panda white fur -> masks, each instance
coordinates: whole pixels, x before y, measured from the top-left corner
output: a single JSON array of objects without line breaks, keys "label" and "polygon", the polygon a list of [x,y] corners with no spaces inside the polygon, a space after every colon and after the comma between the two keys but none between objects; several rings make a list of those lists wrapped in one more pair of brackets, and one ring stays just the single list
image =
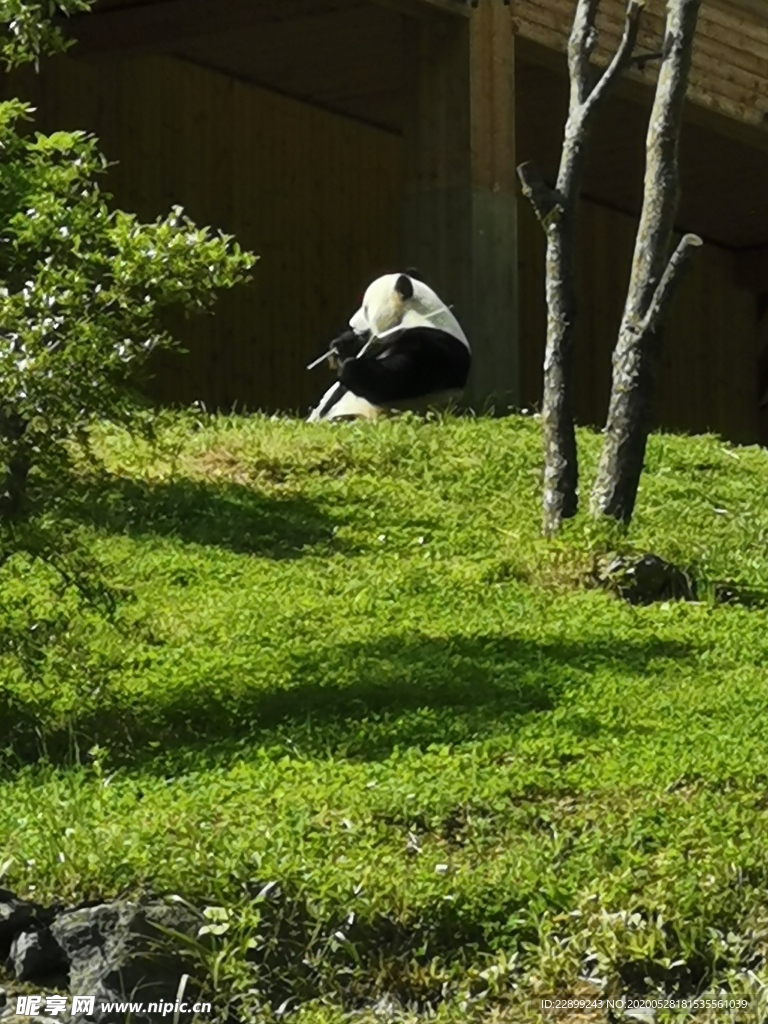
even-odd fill
[{"label": "panda white fur", "polygon": [[413,274],[390,274],[377,278],[366,290],[360,308],[350,320],[350,329],[335,340],[338,380],[326,393],[309,418],[310,422],[335,419],[358,418],[372,419],[389,410],[423,411],[430,407],[439,407],[458,397],[465,386],[471,366],[471,350],[467,339],[457,320],[435,292]]}]

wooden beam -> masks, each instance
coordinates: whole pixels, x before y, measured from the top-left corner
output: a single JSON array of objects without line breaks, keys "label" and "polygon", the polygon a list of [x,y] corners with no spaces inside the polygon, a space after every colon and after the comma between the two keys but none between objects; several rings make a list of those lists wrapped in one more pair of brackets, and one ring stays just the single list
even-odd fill
[{"label": "wooden beam", "polygon": [[[725,138],[729,138],[768,154],[768,124],[756,125],[745,123],[723,113],[701,105],[688,98],[685,107],[685,121],[711,131]],[[517,35],[517,63],[543,67],[567,77],[567,66],[565,52]],[[617,84],[615,93],[617,97],[643,106],[650,110],[654,93],[655,81],[642,79],[638,72],[630,71]]]},{"label": "wooden beam", "polygon": [[467,20],[405,21],[405,71],[408,76],[406,127],[406,196],[404,216],[404,263],[418,267],[444,300],[453,305],[473,348],[473,370],[468,397],[476,409],[492,398],[498,406],[520,401],[517,311],[517,240],[515,150],[514,36],[511,10],[503,0],[483,0]]},{"label": "wooden beam", "polygon": [[768,4],[763,0],[719,0],[720,5],[732,11],[738,12],[742,11],[756,17],[761,20],[768,20]]},{"label": "wooden beam", "polygon": [[[89,14],[59,20],[63,29],[77,40],[76,54],[84,55],[119,51],[125,53],[171,52],[185,41],[204,37],[213,32],[238,31],[258,25],[289,21],[295,18],[310,16],[321,11],[352,9],[355,5],[353,0],[325,0],[320,6],[316,0],[156,0],[134,6],[100,11],[98,7]],[[470,17],[469,0],[370,0],[377,4],[414,17],[429,18],[436,16]]]},{"label": "wooden beam", "polygon": [[738,250],[735,254],[736,285],[761,295],[768,295],[768,246]]},{"label": "wooden beam", "polygon": [[436,15],[446,15],[452,17],[460,17],[469,18],[471,14],[471,5],[469,0],[370,0],[375,4],[386,7],[409,17],[422,18],[430,18]]},{"label": "wooden beam", "polygon": [[[708,0],[703,4],[694,47],[688,94],[694,106],[744,125],[768,136],[768,31],[765,12],[759,15],[760,6],[768,7],[764,0],[752,5],[745,0]],[[575,0],[546,0],[538,3],[521,2],[516,5],[516,17],[519,37],[535,42],[554,52],[565,52]],[[604,66],[621,37],[626,0],[602,0],[599,22],[600,29],[594,55],[595,65]],[[639,51],[657,53],[662,46],[664,27],[664,3],[660,0],[648,3],[639,42]],[[659,63],[650,60],[646,65],[633,67],[624,78],[649,85],[655,81]]]},{"label": "wooden beam", "polygon": [[[124,8],[113,8],[101,11],[97,7],[92,13],[59,20],[67,35],[78,40],[72,52],[74,56],[107,53],[133,54],[159,52],[169,53],[187,40],[203,38],[213,33],[243,30],[259,25],[268,25],[318,13],[318,0],[157,0],[153,2]],[[350,0],[326,0],[323,10],[350,8]]]}]

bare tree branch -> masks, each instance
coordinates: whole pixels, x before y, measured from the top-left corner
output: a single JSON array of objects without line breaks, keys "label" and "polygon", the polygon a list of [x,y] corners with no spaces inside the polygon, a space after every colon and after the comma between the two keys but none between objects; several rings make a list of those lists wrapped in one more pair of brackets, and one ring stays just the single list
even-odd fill
[{"label": "bare tree branch", "polygon": [[670,304],[682,278],[689,267],[691,258],[695,249],[703,245],[702,239],[694,234],[685,234],[681,240],[669,261],[655,292],[642,327],[643,332],[657,333],[666,315]]},{"label": "bare tree branch", "polygon": [[523,193],[530,202],[539,221],[546,230],[549,226],[562,212],[562,203],[556,191],[545,183],[538,168],[534,162],[529,161],[520,165],[517,169]]},{"label": "bare tree branch", "polygon": [[575,331],[577,304],[574,276],[576,211],[586,162],[589,131],[597,111],[621,73],[630,63],[645,0],[629,0],[622,41],[612,61],[596,85],[591,59],[597,40],[595,20],[600,0],[578,0],[568,47],[568,63],[570,79],[570,101],[555,189],[546,185],[535,166],[529,163],[519,165],[518,172],[522,187],[547,235],[546,292],[548,314],[542,411],[545,457],[543,509],[543,532],[550,536],[558,530],[563,520],[577,514],[578,463],[572,408],[571,356]]},{"label": "bare tree branch", "polygon": [[590,62],[597,40],[597,35],[594,23],[600,0],[579,0],[576,10],[567,49],[569,73],[571,89],[569,111],[573,113],[585,104],[591,92],[593,71]]},{"label": "bare tree branch", "polygon": [[685,235],[673,256],[668,259],[679,199],[678,147],[695,33],[701,0],[667,0],[667,18],[663,57],[646,142],[647,156],[643,206],[635,246],[629,289],[613,360],[613,382],[603,448],[591,500],[593,515],[607,515],[628,523],[633,514],[651,420],[652,389],[658,362],[661,323],[690,256],[701,243],[697,236]]},{"label": "bare tree branch", "polygon": [[634,256],[632,275],[626,311],[641,320],[645,315],[667,264],[679,199],[679,178],[678,151],[693,43],[701,0],[667,0],[667,21],[664,44],[664,53],[648,130],[646,145],[647,155],[643,205]]},{"label": "bare tree branch", "polygon": [[661,60],[664,55],[662,51],[653,51],[636,55],[629,61],[630,65],[637,67],[640,71],[644,71],[647,64],[653,61]]},{"label": "bare tree branch", "polygon": [[632,56],[637,40],[640,24],[640,19],[645,6],[645,0],[630,0],[627,11],[622,39],[615,54],[586,102],[588,111],[600,103],[607,91],[611,89],[617,79],[632,62]]}]

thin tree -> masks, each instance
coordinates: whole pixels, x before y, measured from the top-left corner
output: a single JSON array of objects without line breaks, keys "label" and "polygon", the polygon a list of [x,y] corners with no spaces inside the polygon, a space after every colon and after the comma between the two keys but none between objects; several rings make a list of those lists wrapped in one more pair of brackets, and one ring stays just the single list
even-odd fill
[{"label": "thin tree", "polygon": [[687,233],[669,258],[679,199],[678,147],[693,44],[701,0],[668,0],[662,61],[647,135],[644,198],[626,303],[613,358],[613,382],[603,448],[591,500],[592,514],[629,522],[633,514],[651,420],[652,393],[659,360],[661,329],[672,299],[694,250],[703,243],[698,236]]},{"label": "thin tree", "polygon": [[629,0],[622,40],[613,58],[601,76],[597,77],[590,60],[597,42],[595,23],[599,0],[578,0],[568,47],[570,99],[559,168],[555,188],[548,187],[534,163],[521,164],[517,171],[524,191],[547,236],[546,275],[546,297],[548,314],[542,411],[545,455],[543,507],[543,532],[548,535],[555,534],[564,519],[574,516],[577,510],[578,466],[573,413],[571,359],[576,319],[577,303],[574,277],[577,205],[587,158],[587,144],[598,110],[622,72],[631,62],[645,0]]}]

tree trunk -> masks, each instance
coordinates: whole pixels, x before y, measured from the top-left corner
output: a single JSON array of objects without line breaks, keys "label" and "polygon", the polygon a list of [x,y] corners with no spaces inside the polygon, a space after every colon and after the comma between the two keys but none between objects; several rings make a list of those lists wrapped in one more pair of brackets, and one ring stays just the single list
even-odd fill
[{"label": "tree trunk", "polygon": [[562,216],[548,229],[546,264],[547,335],[543,379],[542,419],[544,446],[543,515],[542,528],[545,535],[552,535],[557,532],[563,520],[575,516],[578,506],[578,461],[572,403],[571,368],[577,305],[574,274],[575,225],[574,209],[564,210]]},{"label": "tree trunk", "polygon": [[556,185],[553,189],[547,186],[533,164],[526,163],[517,168],[522,187],[547,235],[546,296],[548,313],[542,410],[544,447],[543,533],[550,536],[557,532],[564,519],[575,516],[578,505],[578,463],[573,413],[571,364],[577,309],[577,301],[574,277],[577,205],[586,161],[588,136],[597,110],[622,71],[630,63],[637,36],[644,0],[629,0],[623,37],[612,61],[595,84],[590,59],[598,37],[594,25],[599,0],[578,0],[568,51],[570,83],[570,103]]},{"label": "tree trunk", "polygon": [[660,331],[672,299],[695,248],[702,244],[697,235],[685,235],[672,257],[668,260],[679,199],[678,148],[692,49],[701,0],[668,0],[666,31],[662,61],[647,137],[647,157],[643,206],[636,241],[626,304],[613,357],[613,382],[603,448],[591,502],[593,516],[607,515],[627,523],[633,515],[651,421],[651,405],[660,347]]}]

